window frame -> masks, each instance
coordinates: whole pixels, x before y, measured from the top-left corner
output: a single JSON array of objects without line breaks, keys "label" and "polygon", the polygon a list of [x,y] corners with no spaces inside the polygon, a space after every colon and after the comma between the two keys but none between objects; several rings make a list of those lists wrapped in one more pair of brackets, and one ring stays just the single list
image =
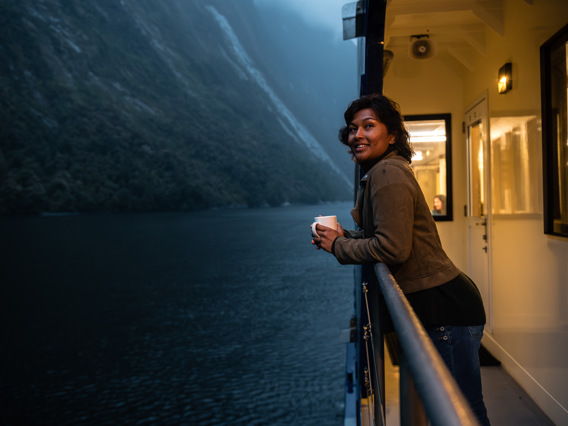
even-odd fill
[{"label": "window frame", "polygon": [[[403,118],[404,122],[421,121],[438,121],[443,120],[445,123],[446,138],[445,147],[446,171],[446,215],[433,215],[434,220],[442,222],[447,221],[453,221],[453,203],[452,170],[452,138],[451,113],[442,113],[440,114],[415,114],[405,115]],[[430,200],[426,201],[430,204]]]},{"label": "window frame", "polygon": [[558,183],[558,175],[560,171],[558,167],[558,157],[557,136],[554,99],[553,94],[553,80],[554,76],[552,64],[553,52],[568,44],[568,25],[566,25],[543,44],[540,48],[541,94],[542,122],[543,181],[543,211],[544,233],[557,236],[568,237],[568,225],[560,223],[560,229],[555,229],[554,223],[555,213],[560,207],[561,195]]}]

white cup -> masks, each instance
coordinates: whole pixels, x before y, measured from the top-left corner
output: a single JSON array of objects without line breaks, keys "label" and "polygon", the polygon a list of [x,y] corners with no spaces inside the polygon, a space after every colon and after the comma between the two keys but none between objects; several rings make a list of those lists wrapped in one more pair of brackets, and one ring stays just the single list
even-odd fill
[{"label": "white cup", "polygon": [[319,237],[319,236],[316,231],[316,226],[318,223],[324,226],[331,228],[335,230],[337,229],[337,217],[335,216],[319,216],[314,218],[315,222],[311,225],[312,236],[315,237]]}]

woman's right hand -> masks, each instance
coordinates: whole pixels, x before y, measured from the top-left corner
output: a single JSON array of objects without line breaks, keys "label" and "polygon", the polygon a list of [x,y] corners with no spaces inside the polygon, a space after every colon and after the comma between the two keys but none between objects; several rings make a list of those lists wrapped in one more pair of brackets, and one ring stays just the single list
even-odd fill
[{"label": "woman's right hand", "polygon": [[320,224],[316,224],[316,229],[318,236],[313,238],[312,243],[318,249],[323,249],[328,252],[331,253],[332,246],[335,239],[340,236],[344,236],[344,232],[342,226],[338,223],[336,230],[322,225]]}]

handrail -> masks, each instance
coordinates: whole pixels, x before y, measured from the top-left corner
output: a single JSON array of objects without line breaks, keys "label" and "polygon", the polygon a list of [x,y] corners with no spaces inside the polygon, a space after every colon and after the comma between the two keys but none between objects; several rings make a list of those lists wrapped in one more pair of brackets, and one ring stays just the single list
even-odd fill
[{"label": "handrail", "polygon": [[[479,424],[469,405],[458,386],[410,305],[387,266],[382,263],[378,263],[373,267],[383,295],[401,346],[404,363],[401,363],[401,368],[407,368],[413,379],[414,384],[430,422],[435,426],[473,426]],[[382,339],[376,343],[382,345]],[[401,378],[405,374],[401,369]],[[401,399],[401,407],[404,405]]]}]

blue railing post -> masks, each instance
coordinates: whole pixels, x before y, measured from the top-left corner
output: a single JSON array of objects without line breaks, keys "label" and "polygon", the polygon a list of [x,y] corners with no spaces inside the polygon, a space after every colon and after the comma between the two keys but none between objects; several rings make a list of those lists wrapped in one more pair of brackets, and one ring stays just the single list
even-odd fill
[{"label": "blue railing post", "polygon": [[385,373],[384,364],[385,360],[384,347],[384,332],[383,325],[385,322],[386,307],[372,268],[369,268],[369,274],[367,282],[368,296],[370,315],[369,319],[371,326],[371,343],[373,348],[374,364],[370,370],[373,373],[371,378],[375,395],[374,416],[376,425],[384,425],[386,421],[385,411],[386,401],[384,389],[385,389]]}]

